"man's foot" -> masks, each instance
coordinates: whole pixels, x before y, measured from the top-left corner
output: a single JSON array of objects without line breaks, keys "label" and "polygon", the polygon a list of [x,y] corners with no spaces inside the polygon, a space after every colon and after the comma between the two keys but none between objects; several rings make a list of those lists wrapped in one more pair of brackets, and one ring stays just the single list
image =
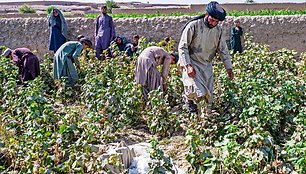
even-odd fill
[{"label": "man's foot", "polygon": [[192,100],[188,100],[188,104],[187,102],[188,107],[188,111],[192,113],[194,113],[198,111],[196,103],[195,105],[194,102]]}]

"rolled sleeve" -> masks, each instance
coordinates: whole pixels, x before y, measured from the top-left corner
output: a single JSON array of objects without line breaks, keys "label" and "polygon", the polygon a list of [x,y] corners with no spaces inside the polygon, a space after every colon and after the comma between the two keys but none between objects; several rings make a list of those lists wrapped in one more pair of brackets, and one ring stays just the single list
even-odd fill
[{"label": "rolled sleeve", "polygon": [[189,51],[189,47],[192,41],[192,40],[194,33],[194,25],[191,24],[193,23],[191,23],[186,26],[187,27],[183,30],[182,35],[179,44],[178,48],[179,56],[179,63],[181,66],[185,66],[189,64],[191,64]]}]

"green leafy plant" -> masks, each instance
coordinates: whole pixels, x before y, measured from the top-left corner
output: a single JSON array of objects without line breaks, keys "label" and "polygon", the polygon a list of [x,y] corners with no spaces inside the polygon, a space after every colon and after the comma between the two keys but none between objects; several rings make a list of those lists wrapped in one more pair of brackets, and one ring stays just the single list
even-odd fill
[{"label": "green leafy plant", "polygon": [[[153,137],[157,134],[159,138],[170,137],[168,141],[178,134],[185,135],[186,142],[187,152],[177,157],[189,164],[188,173],[256,173],[260,172],[271,173],[290,171],[300,173],[305,173],[305,129],[306,74],[305,53],[298,54],[294,51],[286,49],[271,51],[268,46],[252,42],[251,38],[247,36],[243,53],[234,55],[232,59],[234,75],[234,81],[229,81],[223,64],[217,61],[214,62],[214,98],[213,113],[200,115],[186,113],[182,108],[182,98],[183,86],[176,67],[171,67],[168,80],[168,89],[162,93],[157,90],[150,93],[150,100],[146,103],[142,95],[141,87],[134,82],[134,73],[137,57],[127,57],[124,53],[114,48],[115,58],[99,61],[87,55],[94,55],[94,51],[90,50],[81,60],[81,67],[79,73],[78,89],[73,89],[66,86],[64,82],[54,82],[52,75],[53,65],[52,57],[46,53],[41,64],[41,76],[23,86],[18,85],[18,69],[9,58],[0,57],[0,131],[0,172],[5,173],[15,172],[24,173],[92,173],[105,172],[104,163],[99,160],[100,151],[93,147],[118,141],[120,133],[124,133],[125,138],[130,141],[127,129],[144,132]],[[172,172],[171,162],[167,155],[157,147],[158,141],[152,141],[153,150],[151,156],[154,161],[151,165],[151,172]],[[137,55],[146,47],[161,44],[153,42],[147,42],[146,38],[140,38]],[[175,46],[171,43],[163,48],[170,52]],[[117,158],[115,154],[112,158],[114,164],[120,166],[116,161]],[[141,137],[139,141],[145,141],[146,137]]]},{"label": "green leafy plant", "polygon": [[179,126],[178,116],[174,113],[172,113],[171,108],[171,107],[167,101],[169,101],[167,99],[168,95],[164,96],[163,97],[163,93],[162,93],[157,90],[150,92],[149,97],[148,108],[149,106],[148,117],[148,125],[151,132],[155,134],[156,132],[160,137],[170,136]]},{"label": "green leafy plant", "polygon": [[[281,10],[269,10],[249,11],[250,10],[242,11],[231,11],[227,12],[227,15],[230,16],[236,16],[234,17],[243,16],[267,16],[286,15],[302,15],[306,14],[306,9],[298,10],[293,10],[283,9]],[[155,12],[157,13],[148,14],[128,13],[130,14],[124,13],[112,14],[110,15],[114,18],[151,18],[158,17],[177,16],[197,16],[202,14],[204,13],[184,13],[180,12],[165,14],[159,12]],[[84,14],[85,17],[92,18],[96,18],[99,14]]]},{"label": "green leafy plant", "polygon": [[18,9],[19,13],[36,13],[36,10],[32,7],[26,4],[22,6]]},{"label": "green leafy plant", "polygon": [[173,165],[170,157],[165,154],[162,150],[157,147],[159,143],[158,142],[156,139],[152,139],[150,142],[152,150],[150,153],[151,162],[149,163],[150,171],[149,169],[149,174],[161,174],[170,173],[175,174],[175,170],[173,169]]},{"label": "green leafy plant", "polygon": [[212,173],[215,171],[216,165],[217,160],[215,159],[209,149],[204,146],[203,136],[202,136],[195,131],[191,130],[190,129],[187,133],[186,137],[187,143],[188,143],[190,148],[189,152],[186,157],[187,161],[189,162],[191,166],[188,170],[189,173],[204,173],[202,172]]},{"label": "green leafy plant", "polygon": [[106,0],[106,6],[109,14],[110,13],[111,14],[112,13],[112,9],[115,8],[119,8],[119,7],[115,1],[113,0]]},{"label": "green leafy plant", "polygon": [[53,11],[52,10],[56,8],[56,6],[48,6],[46,10],[46,13],[49,14]]}]

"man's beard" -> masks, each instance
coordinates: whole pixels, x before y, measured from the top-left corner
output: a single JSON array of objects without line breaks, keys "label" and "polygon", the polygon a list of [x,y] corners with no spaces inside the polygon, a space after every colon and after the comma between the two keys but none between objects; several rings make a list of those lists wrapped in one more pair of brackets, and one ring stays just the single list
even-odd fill
[{"label": "man's beard", "polygon": [[215,27],[215,26],[209,24],[208,19],[208,17],[205,17],[204,19],[204,23],[207,27],[211,29]]}]

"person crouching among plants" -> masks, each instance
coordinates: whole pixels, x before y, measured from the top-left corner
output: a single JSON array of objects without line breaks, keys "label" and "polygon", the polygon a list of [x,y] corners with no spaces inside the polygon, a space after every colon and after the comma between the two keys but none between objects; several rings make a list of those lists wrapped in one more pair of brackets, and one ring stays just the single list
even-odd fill
[{"label": "person crouching among plants", "polygon": [[122,37],[118,36],[110,43],[109,51],[110,49],[111,57],[116,57],[117,55],[116,51],[120,51],[121,52],[126,51],[127,47],[127,41],[125,37],[121,36]]},{"label": "person crouching among plants", "polygon": [[132,41],[132,42],[127,44],[126,53],[127,56],[131,57],[135,54],[136,54],[138,48],[139,40],[140,39],[139,35],[134,35]]},{"label": "person crouching among plants", "polygon": [[77,71],[74,65],[75,63],[79,70],[80,64],[78,58],[80,55],[83,49],[89,48],[92,47],[92,43],[89,39],[85,38],[83,38],[79,40],[81,41],[70,41],[63,44],[56,52],[54,56],[54,68],[53,72],[55,80],[60,79],[63,77],[67,77],[68,81],[68,85],[72,86],[70,87],[74,87],[74,86],[78,80],[79,79]]},{"label": "person crouching among plants", "polygon": [[40,75],[40,67],[39,60],[36,55],[31,52],[28,48],[18,48],[14,50],[12,50],[8,48],[8,49],[5,50],[1,56],[8,58],[11,58],[15,64],[19,69],[20,81],[23,85],[25,81],[32,80],[33,80],[38,76]]},{"label": "person crouching among plants", "polygon": [[[141,84],[142,86],[143,93],[146,100],[148,100],[148,93],[153,90],[160,88],[161,91],[166,91],[167,89],[167,79],[169,72],[171,63],[172,64],[176,64],[179,58],[177,53],[168,54],[163,48],[155,46],[150,46],[152,47],[148,47],[142,51],[137,60],[136,64],[135,79],[137,84]],[[157,68],[158,65],[163,65],[162,70],[161,74]]]}]

